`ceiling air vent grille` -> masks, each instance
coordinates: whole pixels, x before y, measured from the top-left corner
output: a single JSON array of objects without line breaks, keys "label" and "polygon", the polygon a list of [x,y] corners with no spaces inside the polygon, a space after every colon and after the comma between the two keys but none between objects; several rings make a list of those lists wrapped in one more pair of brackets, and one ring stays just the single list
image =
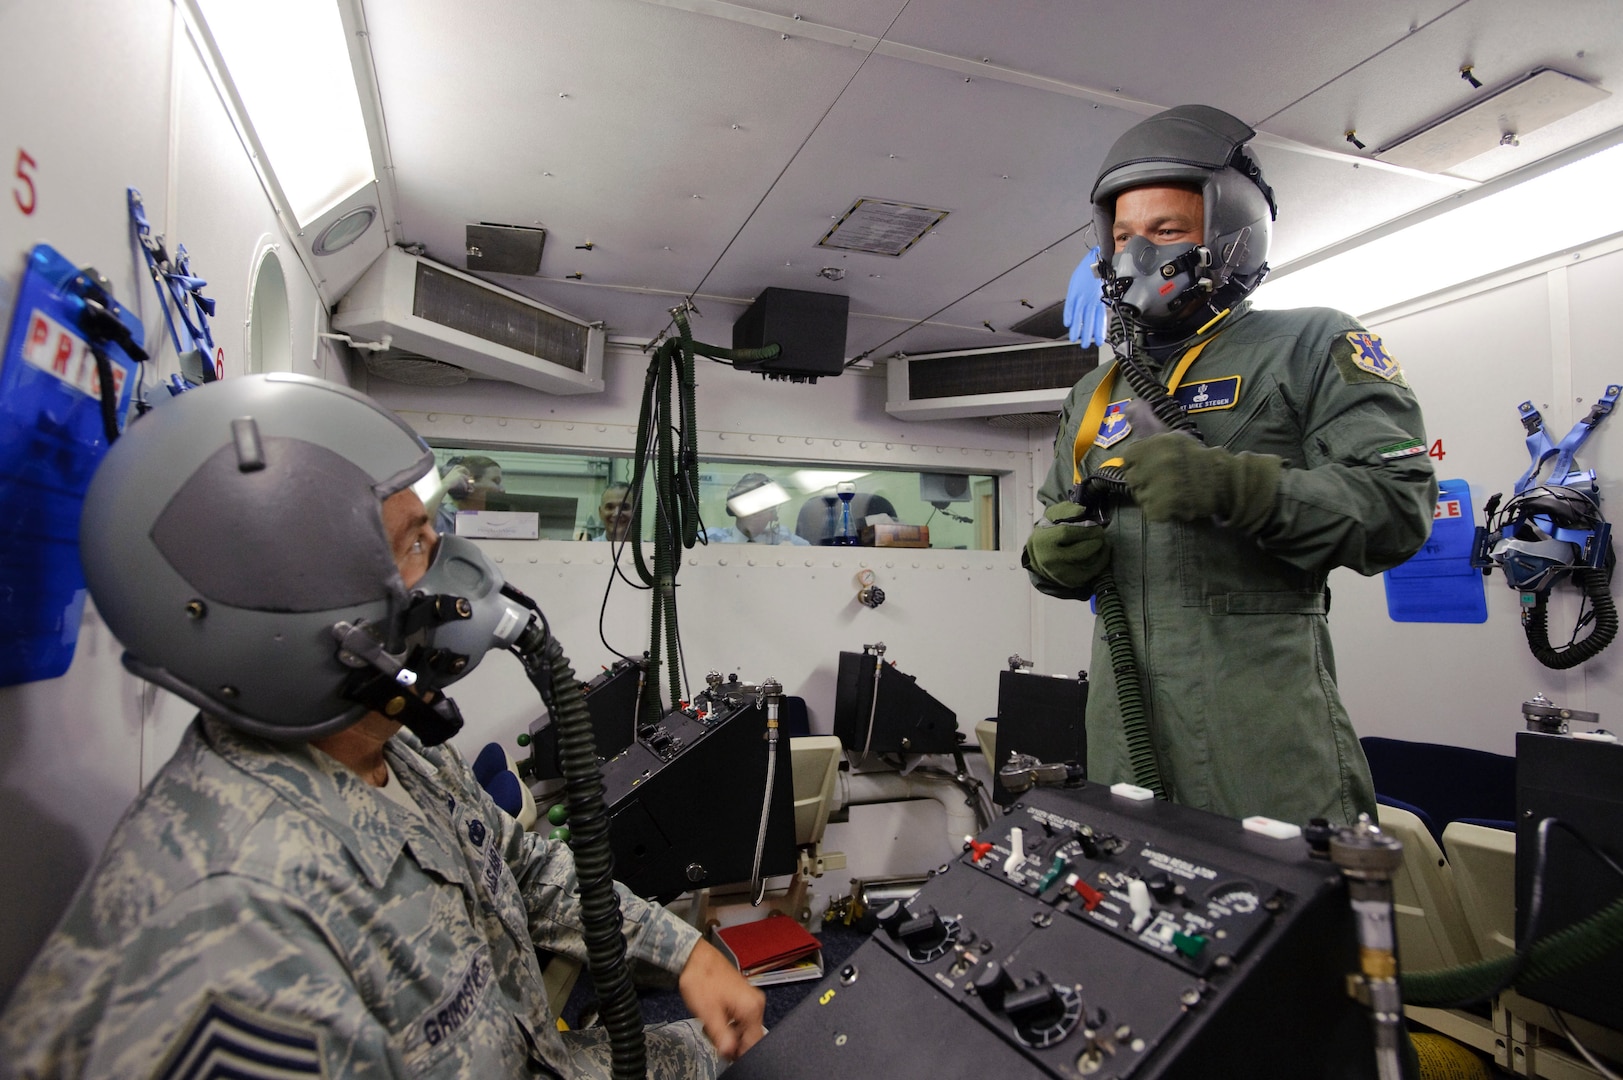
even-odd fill
[{"label": "ceiling air vent grille", "polygon": [[588,327],[554,315],[541,308],[491,290],[462,277],[442,272],[424,261],[418,264],[413,314],[421,318],[577,371],[584,371],[587,355]]},{"label": "ceiling air vent grille", "polygon": [[1074,384],[1099,364],[1099,350],[1070,343],[1039,343],[898,357],[887,361],[887,412],[899,418],[925,420],[1047,412],[1057,412]]},{"label": "ceiling air vent grille", "polygon": [[1019,352],[1005,352],[989,357],[985,354],[961,354],[934,358],[910,357],[910,396],[913,401],[1014,391],[1063,388],[1067,390],[1098,363],[1097,349],[1086,349],[1074,344],[1040,346]]}]

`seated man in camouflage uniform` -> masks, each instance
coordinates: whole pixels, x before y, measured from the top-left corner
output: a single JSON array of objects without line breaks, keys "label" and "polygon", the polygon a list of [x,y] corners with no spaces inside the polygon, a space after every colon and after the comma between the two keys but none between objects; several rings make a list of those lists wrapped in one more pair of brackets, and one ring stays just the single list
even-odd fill
[{"label": "seated man in camouflage uniform", "polygon": [[[561,1033],[543,991],[538,949],[586,960],[582,891],[569,847],[524,831],[487,798],[449,739],[461,720],[439,689],[472,668],[486,650],[516,646],[537,624],[471,541],[437,537],[411,484],[433,466],[430,450],[397,418],[344,387],[286,375],[225,381],[189,392],[141,420],[112,448],[90,491],[82,532],[87,579],[99,611],[127,647],[126,667],[202,708],[177,750],[120,823],[92,877],[0,1016],[0,1073],[30,1077],[270,1076],[609,1077],[609,1040],[603,1028]],[[709,1077],[760,1038],[763,998],[691,926],[617,887],[627,955],[640,971],[675,979],[696,1020],[647,1029],[647,1058],[653,1077]]]}]

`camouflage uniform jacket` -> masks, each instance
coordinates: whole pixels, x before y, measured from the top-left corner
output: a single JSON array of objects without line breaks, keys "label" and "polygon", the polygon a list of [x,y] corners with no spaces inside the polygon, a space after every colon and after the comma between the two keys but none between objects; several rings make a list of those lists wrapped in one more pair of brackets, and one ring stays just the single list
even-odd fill
[{"label": "camouflage uniform jacket", "polygon": [[[560,1035],[545,998],[537,948],[585,960],[573,857],[565,845],[525,832],[493,805],[453,747],[425,748],[406,731],[391,739],[385,754],[421,814],[397,804],[324,753],[249,738],[208,717],[198,717],[173,756],[119,824],[89,882],[18,988],[0,1024],[0,1075],[116,1077],[191,1075],[200,1054],[232,1056],[244,1076],[606,1076],[608,1054],[603,1029]],[[671,914],[620,889],[630,956],[643,974],[681,972],[699,933]],[[711,1077],[717,1065],[700,1037],[649,1043],[654,1075]]]},{"label": "camouflage uniform jacket", "polygon": [[[1242,305],[1213,333],[1175,391],[1208,446],[1281,457],[1285,466],[1274,510],[1253,535],[1208,520],[1150,523],[1129,499],[1117,503],[1107,528],[1114,580],[1122,596],[1160,776],[1172,800],[1240,819],[1256,813],[1301,824],[1318,815],[1342,823],[1375,810],[1374,791],[1360,744],[1338,693],[1327,619],[1329,570],[1346,566],[1368,576],[1403,562],[1426,542],[1438,489],[1427,453],[1421,410],[1399,367],[1378,339],[1350,316],[1324,308],[1255,312]],[[1106,783],[1134,777],[1102,620],[1095,620],[1086,725],[1089,775]],[[1062,412],[1055,461],[1038,497],[1046,506],[1064,499],[1073,484],[1077,436],[1090,400],[1107,372],[1102,366],[1075,385]],[[1143,435],[1111,409],[1096,432],[1082,436],[1081,475],[1089,475]],[[1108,395],[1113,402],[1133,395],[1123,377]],[[1176,368],[1176,356],[1163,366],[1162,377]]]}]

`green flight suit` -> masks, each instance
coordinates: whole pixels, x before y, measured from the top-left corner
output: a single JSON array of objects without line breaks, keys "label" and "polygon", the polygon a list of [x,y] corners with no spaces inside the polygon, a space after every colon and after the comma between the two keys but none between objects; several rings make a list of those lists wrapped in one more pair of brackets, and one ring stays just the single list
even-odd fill
[{"label": "green flight suit", "polygon": [[[1348,315],[1326,309],[1254,311],[1245,303],[1215,330],[1176,390],[1208,446],[1279,456],[1285,466],[1274,511],[1253,535],[1210,521],[1150,523],[1129,500],[1118,501],[1108,525],[1113,575],[1125,603],[1155,752],[1168,796],[1181,803],[1238,818],[1259,814],[1300,824],[1318,816],[1345,823],[1376,807],[1367,764],[1338,693],[1329,632],[1327,574],[1342,565],[1369,576],[1401,563],[1421,547],[1429,535],[1437,491],[1417,400],[1379,340]],[[1086,721],[1089,777],[1104,783],[1133,779],[1102,622],[1096,619]],[[1065,499],[1073,483],[1073,445],[1088,404],[1109,365],[1103,365],[1075,385],[1063,409],[1054,465],[1038,496],[1045,506]],[[1140,436],[1112,414],[1081,464],[1086,476]],[[1117,375],[1111,403],[1133,396],[1125,379]],[[1062,593],[1033,573],[1039,590]],[[1160,370],[1163,379],[1176,367],[1176,356]]]}]

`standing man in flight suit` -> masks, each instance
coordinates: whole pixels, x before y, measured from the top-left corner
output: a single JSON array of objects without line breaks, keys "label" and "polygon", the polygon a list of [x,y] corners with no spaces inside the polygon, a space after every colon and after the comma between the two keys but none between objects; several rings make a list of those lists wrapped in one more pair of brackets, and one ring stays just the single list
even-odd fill
[{"label": "standing man in flight suit", "polygon": [[[22,1077],[610,1077],[610,1048],[603,1028],[560,1033],[545,995],[537,949],[587,960],[582,892],[570,848],[523,829],[488,798],[449,739],[462,718],[441,688],[472,669],[485,652],[530,641],[530,614],[471,540],[437,535],[412,485],[433,467],[433,452],[398,418],[350,389],[293,374],[220,381],[186,393],[138,422],[112,447],[90,487],[81,533],[87,582],[99,612],[125,646],[125,667],[202,708],[175,752],[120,822],[91,877],[0,1015],[0,1075]],[[702,1080],[759,1039],[764,998],[697,931],[659,906],[617,888],[627,960],[677,986],[696,1019],[647,1029],[647,1059],[653,1078]]]},{"label": "standing man in flight suit", "polygon": [[[1038,495],[1047,509],[1027,543],[1024,560],[1036,588],[1051,595],[1086,600],[1108,572],[1125,605],[1151,748],[1165,792],[1171,800],[1233,817],[1259,814],[1299,824],[1317,816],[1344,823],[1376,808],[1368,767],[1337,690],[1328,624],[1327,573],[1342,565],[1372,576],[1409,558],[1428,538],[1437,493],[1418,402],[1380,339],[1349,316],[1329,309],[1254,312],[1245,298],[1265,276],[1275,200],[1246,144],[1253,129],[1221,110],[1190,104],[1159,113],[1130,129],[1111,148],[1090,195],[1103,254],[1095,268],[1113,317],[1112,346],[1129,353],[1189,418],[1199,436],[1166,428],[1167,408],[1158,416],[1118,371],[1124,361],[1101,366],[1073,387],[1062,413],[1054,464]],[[1134,779],[1103,618],[1095,626],[1086,726],[1089,777],[1105,783]],[[1098,518],[1070,498],[1108,465],[1125,484]]]}]

